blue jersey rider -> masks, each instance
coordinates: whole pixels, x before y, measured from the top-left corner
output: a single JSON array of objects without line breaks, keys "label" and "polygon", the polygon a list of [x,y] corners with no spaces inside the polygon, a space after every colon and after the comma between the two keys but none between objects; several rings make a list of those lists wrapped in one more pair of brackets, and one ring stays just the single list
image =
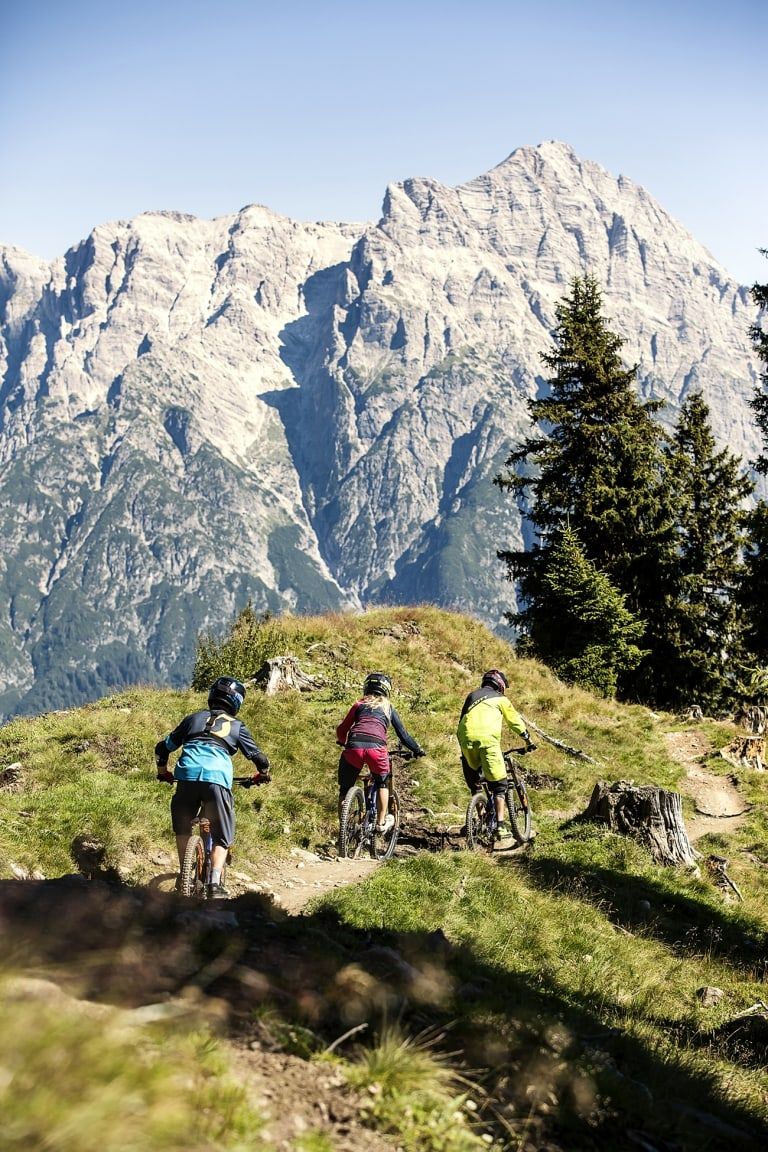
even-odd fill
[{"label": "blue jersey rider", "polygon": [[[256,744],[246,725],[235,718],[247,692],[241,682],[231,676],[221,676],[211,686],[208,696],[208,708],[186,716],[171,733],[157,743],[155,753],[158,779],[170,783],[176,782],[176,790],[171,801],[171,816],[181,868],[183,864],[192,822],[200,813],[209,819],[213,841],[211,882],[207,894],[208,898],[225,898],[228,894],[221,883],[222,872],[235,836],[235,817],[232,790],[233,775],[232,758],[239,751],[260,770],[253,779],[269,779],[269,760]],[[172,775],[167,768],[170,752],[182,750]]]}]

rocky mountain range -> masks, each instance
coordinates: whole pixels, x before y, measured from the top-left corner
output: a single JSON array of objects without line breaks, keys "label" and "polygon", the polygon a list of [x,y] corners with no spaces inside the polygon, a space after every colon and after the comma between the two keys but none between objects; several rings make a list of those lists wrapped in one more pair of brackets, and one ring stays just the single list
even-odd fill
[{"label": "rocky mountain range", "polygon": [[259,611],[353,610],[370,603],[429,601],[470,611],[497,627],[514,596],[495,551],[521,542],[523,527],[513,501],[490,483],[509,451],[530,429],[526,402],[546,385],[540,354],[550,348],[556,306],[577,274],[593,274],[602,287],[608,321],[625,339],[626,363],[638,363],[641,393],[665,399],[668,421],[691,388],[704,391],[718,441],[751,460],[761,448],[748,405],[759,374],[747,332],[756,314],[750,296],[643,188],[578,157],[565,143],[520,148],[490,172],[456,188],[418,178],[388,187],[377,224],[299,223],[258,205],[209,221],[168,211],[100,226],[62,257],[48,264],[14,247],[0,247],[0,585],[1,714],[5,716],[76,704],[130,682],[188,683],[198,632],[223,630],[249,599]]}]

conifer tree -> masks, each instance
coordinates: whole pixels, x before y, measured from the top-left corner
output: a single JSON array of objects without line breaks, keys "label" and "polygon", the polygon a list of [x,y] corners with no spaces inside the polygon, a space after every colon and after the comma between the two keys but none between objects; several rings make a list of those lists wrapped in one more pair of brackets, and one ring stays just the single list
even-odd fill
[{"label": "conifer tree", "polygon": [[576,683],[603,696],[612,696],[616,693],[618,675],[636,667],[643,654],[637,645],[646,626],[626,608],[625,599],[587,557],[575,531],[568,526],[562,533],[554,535],[541,568],[541,595],[532,604],[525,618],[526,635],[520,649],[533,652],[551,667],[564,681]]},{"label": "conifer tree", "polygon": [[[748,520],[749,543],[745,557],[744,574],[739,594],[739,600],[747,648],[760,663],[768,663],[768,536],[768,504],[761,499],[750,514]],[[768,475],[768,328],[763,323],[768,314],[768,284],[755,284],[752,289],[753,300],[761,311],[750,332],[756,354],[765,366],[751,403],[763,441],[763,452],[752,464],[759,474]],[[768,249],[762,249],[763,255],[768,256]]]},{"label": "conifer tree", "polygon": [[[751,292],[754,302],[761,311],[757,321],[750,327],[750,334],[756,354],[765,367],[760,376],[761,384],[756,390],[750,405],[757,416],[757,424],[762,436],[764,451],[753,464],[756,471],[764,475],[768,475],[768,328],[764,327],[760,320],[768,315],[768,284],[760,285],[756,283],[752,288]],[[768,257],[768,249],[761,249],[762,254]]]},{"label": "conifer tree", "polygon": [[673,511],[662,478],[662,429],[654,417],[661,405],[658,401],[641,401],[635,392],[636,367],[624,368],[619,354],[624,340],[610,330],[602,314],[601,293],[593,278],[575,279],[570,296],[558,304],[553,351],[542,356],[551,373],[549,395],[529,402],[530,416],[545,431],[528,439],[506,459],[506,472],[495,478],[498,485],[516,493],[527,519],[534,525],[538,538],[530,551],[500,552],[511,578],[519,582],[521,609],[515,619],[526,632],[528,615],[543,605],[548,594],[544,579],[547,555],[554,539],[570,525],[576,532],[587,557],[626,598],[626,606],[633,615],[647,622],[645,646],[651,651],[633,676],[621,676],[623,692],[652,700],[656,698],[656,661],[666,660],[667,611],[676,594]]},{"label": "conifer tree", "polygon": [[709,420],[709,408],[700,393],[692,393],[682,405],[672,441],[666,450],[666,477],[676,512],[676,547],[679,581],[678,596],[668,619],[673,646],[663,670],[665,683],[659,686],[667,705],[698,704],[711,711],[728,703],[733,684],[739,676],[742,645],[736,601],[746,534],[746,514],[744,502],[754,489],[739,459],[727,450],[717,451]]}]

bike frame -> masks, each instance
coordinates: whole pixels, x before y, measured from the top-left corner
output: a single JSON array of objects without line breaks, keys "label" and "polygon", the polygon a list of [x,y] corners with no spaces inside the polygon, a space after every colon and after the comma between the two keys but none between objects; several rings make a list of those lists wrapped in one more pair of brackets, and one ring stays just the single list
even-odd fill
[{"label": "bike frame", "polygon": [[[502,752],[507,772],[507,793],[505,799],[505,804],[512,827],[512,835],[519,845],[527,843],[531,835],[531,811],[526,787],[515,759],[515,755],[525,755],[530,748],[515,748]],[[498,819],[496,809],[496,799],[487,781],[482,777],[480,781],[484,805],[484,833],[492,842],[498,826]],[[467,812],[467,833],[470,840],[470,846],[474,846],[473,833],[470,833],[471,812],[479,793],[475,793],[470,800]],[[520,803],[519,811],[522,815],[522,822],[517,818],[516,799]]]},{"label": "bike frame", "polygon": [[[195,865],[194,874],[194,883],[195,889],[202,889],[201,895],[204,895],[211,881],[213,841],[210,818],[201,813],[191,820],[189,840],[197,842],[198,838],[202,848],[202,867]],[[261,778],[259,773],[255,779],[251,776],[245,777],[233,777],[233,783],[246,788],[266,782],[270,777]],[[192,863],[195,856],[189,856],[189,871],[187,859],[182,863],[181,878],[186,875],[191,883],[192,877]],[[231,848],[227,853],[226,864],[231,860]],[[187,851],[189,854],[190,848],[188,841]]]},{"label": "bike frame", "polygon": [[211,870],[211,858],[213,846],[213,841],[210,824],[210,820],[207,817],[201,816],[194,819],[191,826],[191,834],[194,834],[196,824],[203,843],[204,855],[204,866],[202,879],[202,883],[207,886],[210,882]]},{"label": "bike frame", "polygon": [[[368,836],[372,830],[376,823],[378,794],[380,787],[380,778],[371,774],[363,781],[366,809],[366,814],[363,829],[364,836]],[[387,787],[391,787],[391,781],[392,777],[390,772],[390,776]]]}]

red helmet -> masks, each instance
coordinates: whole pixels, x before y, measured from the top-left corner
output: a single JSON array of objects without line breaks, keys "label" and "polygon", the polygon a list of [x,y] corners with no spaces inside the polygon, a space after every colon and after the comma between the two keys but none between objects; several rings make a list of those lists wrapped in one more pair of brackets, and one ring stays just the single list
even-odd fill
[{"label": "red helmet", "polygon": [[501,671],[497,669],[491,669],[483,674],[481,685],[491,687],[503,694],[508,686],[508,681],[506,675]]}]

